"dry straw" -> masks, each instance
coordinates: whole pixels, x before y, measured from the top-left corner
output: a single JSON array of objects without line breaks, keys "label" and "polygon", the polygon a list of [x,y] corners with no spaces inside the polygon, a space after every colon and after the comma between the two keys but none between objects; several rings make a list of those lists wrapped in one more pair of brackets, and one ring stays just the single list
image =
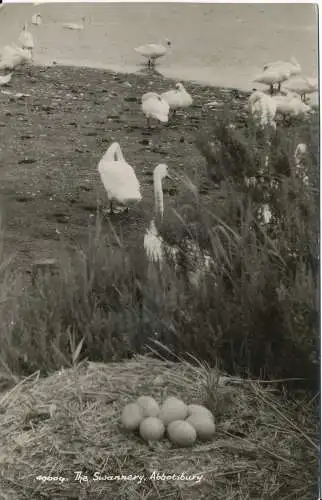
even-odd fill
[{"label": "dry straw", "polygon": [[[303,406],[299,409],[295,404],[281,400],[270,384],[234,379],[222,376],[203,365],[185,362],[173,363],[146,356],[139,356],[124,362],[107,364],[83,362],[73,368],[59,371],[47,378],[40,378],[38,372],[18,383],[0,397],[0,499],[110,499],[232,499],[275,498],[281,500],[314,498],[317,467],[317,442],[318,430],[312,420],[312,408]],[[120,415],[124,405],[144,394],[153,395],[160,403],[166,396],[176,395],[188,403],[205,403],[216,414],[216,436],[210,443],[198,443],[191,448],[175,448],[166,438],[155,444],[144,443],[138,435],[124,432],[120,426]],[[37,476],[63,477],[65,481],[40,481]],[[158,478],[153,471],[162,475],[185,474],[180,478]],[[144,480],[123,478],[130,475],[144,476]],[[94,473],[105,479],[93,481]],[[76,480],[76,472],[83,474]],[[89,481],[81,480],[86,475]]]}]

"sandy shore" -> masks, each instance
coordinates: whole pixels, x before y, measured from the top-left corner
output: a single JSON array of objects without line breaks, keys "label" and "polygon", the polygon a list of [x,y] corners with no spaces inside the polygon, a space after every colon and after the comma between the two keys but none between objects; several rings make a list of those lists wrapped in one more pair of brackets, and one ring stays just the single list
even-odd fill
[{"label": "sandy shore", "polygon": [[[104,208],[106,196],[97,173],[97,164],[105,151],[112,141],[119,141],[126,159],[135,169],[142,186],[143,202],[134,208],[126,215],[115,215],[112,220],[118,232],[123,234],[125,243],[137,245],[138,233],[146,227],[153,207],[152,170],[159,162],[167,163],[171,171],[193,177],[196,170],[202,175],[204,161],[195,145],[196,132],[211,126],[216,111],[202,107],[207,101],[214,100],[239,103],[244,101],[243,93],[189,83],[185,86],[195,99],[193,106],[173,119],[167,126],[155,122],[155,127],[150,133],[146,128],[145,119],[140,108],[140,96],[147,91],[164,91],[172,87],[173,82],[156,73],[144,75],[122,74],[87,68],[54,66],[49,68],[35,67],[23,68],[15,73],[9,85],[0,91],[0,124],[1,138],[0,161],[0,199],[6,230],[5,251],[17,253],[22,267],[29,266],[32,259],[52,257],[60,244],[61,238],[72,244],[78,243],[87,238],[89,225],[94,222],[98,199]],[[176,183],[169,185],[166,197],[167,206],[175,204]],[[13,97],[17,93],[26,93],[27,97]]]}]

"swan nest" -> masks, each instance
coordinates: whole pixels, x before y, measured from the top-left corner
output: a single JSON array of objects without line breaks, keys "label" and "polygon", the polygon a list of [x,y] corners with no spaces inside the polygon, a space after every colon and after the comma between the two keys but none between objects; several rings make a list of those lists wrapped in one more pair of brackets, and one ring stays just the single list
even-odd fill
[{"label": "swan nest", "polygon": [[[103,499],[168,498],[200,499],[263,498],[313,498],[318,454],[314,444],[318,440],[318,427],[309,421],[308,411],[294,424],[298,408],[284,400],[280,401],[273,384],[237,380],[209,372],[205,367],[192,365],[186,362],[175,363],[162,361],[146,356],[139,356],[124,362],[107,364],[83,362],[73,368],[60,371],[44,379],[36,373],[2,393],[0,399],[0,497],[17,500],[25,498]],[[137,435],[122,431],[120,416],[125,405],[137,398],[139,394],[150,394],[160,400],[172,394],[198,404],[207,404],[215,414],[216,428],[215,438],[210,442],[195,444],[193,448],[177,448],[167,440],[148,444]]]}]

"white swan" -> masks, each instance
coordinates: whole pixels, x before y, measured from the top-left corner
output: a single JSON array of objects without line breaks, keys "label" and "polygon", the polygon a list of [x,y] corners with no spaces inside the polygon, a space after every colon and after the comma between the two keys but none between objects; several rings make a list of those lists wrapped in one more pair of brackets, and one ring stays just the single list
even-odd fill
[{"label": "white swan", "polygon": [[[156,227],[155,219],[152,219],[145,233],[144,240],[144,247],[149,261],[158,265],[162,269],[165,254],[169,258],[176,269],[178,269],[178,262],[181,250],[179,247],[167,244],[159,233]],[[207,271],[209,271],[214,264],[213,260],[207,252],[202,252],[197,244],[189,240],[185,240],[185,251],[188,255],[190,266],[193,269],[188,271],[188,278],[191,285],[198,287],[201,279]],[[163,190],[162,183],[163,179],[167,177],[171,178],[169,174],[167,165],[163,164],[159,164],[154,170],[153,176],[155,207],[156,216],[163,220],[164,209]]]},{"label": "white swan", "polygon": [[291,117],[307,115],[312,112],[311,108],[301,100],[300,96],[296,94],[282,90],[287,94],[274,96],[272,98],[276,103],[277,112],[283,115],[284,117],[287,116]]},{"label": "white swan", "polygon": [[[175,258],[178,252],[178,249],[166,244],[163,239],[159,234],[155,224],[155,219],[153,218],[145,233],[144,240],[144,247],[149,261],[158,264],[162,268],[165,252]],[[164,178],[171,178],[168,171],[168,166],[165,164],[158,164],[155,168],[153,172],[154,199],[155,207],[155,216],[159,218],[162,221],[164,213],[164,200],[162,183]]]},{"label": "white swan", "polygon": [[291,73],[290,69],[282,66],[271,66],[266,69],[260,74],[255,77],[253,81],[264,84],[269,86],[272,95],[274,91],[274,84],[278,84],[278,90],[280,90],[282,83],[290,78]]},{"label": "white swan", "polygon": [[171,110],[175,113],[177,109],[189,107],[193,102],[191,95],[187,92],[182,83],[176,83],[176,89],[170,90],[161,94],[161,97],[167,101]]},{"label": "white swan", "polygon": [[0,69],[7,69],[11,70],[21,65],[32,61],[32,56],[30,51],[16,46],[6,46],[1,50],[0,57]]},{"label": "white swan", "polygon": [[268,125],[272,126],[276,129],[275,117],[277,109],[276,102],[272,98],[272,97],[260,91],[256,90],[251,95],[248,101],[249,109],[255,120],[257,120],[262,128]]},{"label": "white swan", "polygon": [[318,92],[319,86],[318,80],[317,78],[313,78],[305,77],[304,76],[299,79],[294,79],[289,81],[284,87],[289,91],[298,93],[301,96],[302,100],[305,100],[307,94]]},{"label": "white swan", "polygon": [[10,81],[12,77],[13,72],[12,74],[12,72],[8,74],[3,76],[0,76],[0,86],[7,85]]},{"label": "white swan", "polygon": [[98,165],[98,170],[103,184],[107,193],[107,196],[110,202],[110,212],[113,213],[113,200],[122,205],[126,205],[131,202],[138,202],[142,200],[140,189],[140,185],[133,168],[125,160],[119,144],[115,141],[107,150]]},{"label": "white swan", "polygon": [[18,39],[18,44],[23,48],[21,49],[26,49],[32,52],[34,48],[34,42],[32,34],[28,31],[28,27],[27,23],[25,23],[21,32]]},{"label": "white swan", "polygon": [[276,67],[283,68],[289,71],[291,76],[299,75],[301,73],[302,69],[300,65],[295,58],[296,57],[291,57],[290,62],[282,61],[278,61],[271,63],[267,63],[264,67],[263,69],[266,70],[272,68],[278,68]]},{"label": "white swan", "polygon": [[40,14],[38,13],[34,14],[33,13],[32,19],[31,21],[33,25],[40,25],[42,23],[42,19]]},{"label": "white swan", "polygon": [[84,25],[83,24],[71,23],[63,23],[63,25],[62,25],[64,29],[75,30],[82,30],[84,29]]},{"label": "white swan", "polygon": [[143,95],[141,100],[142,100],[141,108],[147,120],[147,126],[150,127],[150,119],[153,118],[158,120],[164,123],[167,123],[169,118],[169,112],[170,108],[168,103],[158,94],[154,92],[148,92]]},{"label": "white swan", "polygon": [[139,53],[143,56],[148,59],[148,66],[154,66],[157,59],[165,55],[167,51],[171,46],[171,44],[170,40],[166,39],[165,41],[165,45],[159,44],[148,44],[140,46],[134,49],[135,51]]}]

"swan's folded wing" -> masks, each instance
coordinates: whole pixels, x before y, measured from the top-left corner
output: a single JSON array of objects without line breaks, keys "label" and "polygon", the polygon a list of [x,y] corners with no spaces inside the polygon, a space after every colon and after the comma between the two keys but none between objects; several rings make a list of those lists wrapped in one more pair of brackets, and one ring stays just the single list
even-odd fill
[{"label": "swan's folded wing", "polygon": [[125,199],[128,198],[140,198],[140,184],[132,167],[128,163],[114,162],[104,162],[104,157],[99,164],[98,169],[103,183],[106,190],[111,193]]},{"label": "swan's folded wing", "polygon": [[169,106],[168,102],[161,98],[153,97],[151,97],[142,103],[142,108],[145,113],[148,113],[153,116],[160,117],[167,117],[169,113]]}]

